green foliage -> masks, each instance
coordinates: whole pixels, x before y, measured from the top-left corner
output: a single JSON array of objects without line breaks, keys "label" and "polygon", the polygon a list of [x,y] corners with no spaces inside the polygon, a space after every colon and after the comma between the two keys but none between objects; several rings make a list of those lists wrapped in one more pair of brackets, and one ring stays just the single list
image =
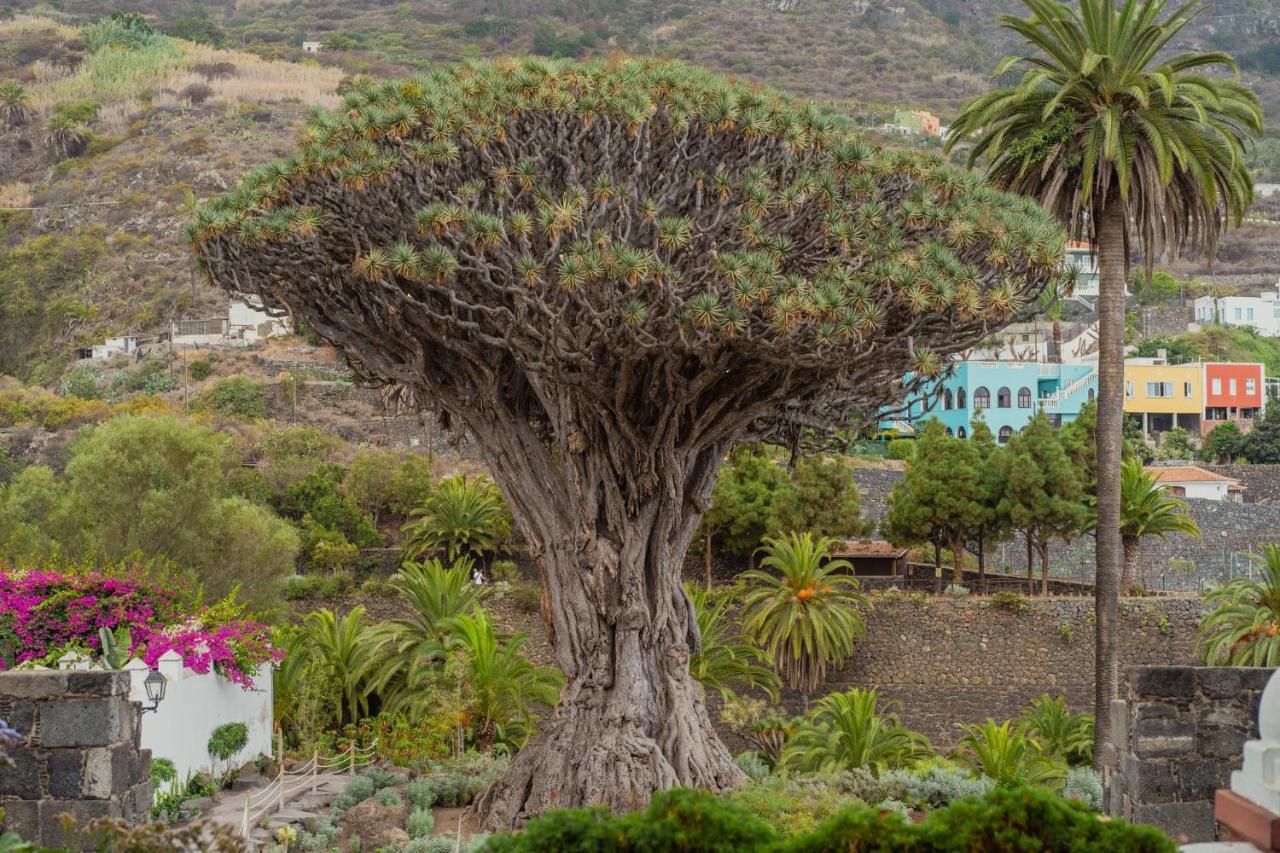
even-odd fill
[{"label": "green foliage", "polygon": [[265,391],[261,385],[248,377],[240,376],[220,378],[204,396],[204,403],[209,409],[224,415],[249,419],[258,419],[265,418],[267,414],[267,401]]},{"label": "green foliage", "polygon": [[119,416],[74,440],[63,477],[39,465],[28,468],[0,491],[0,545],[12,557],[42,557],[57,550],[74,559],[118,561],[138,555],[187,573],[203,584],[208,595],[220,599],[236,587],[254,606],[267,606],[275,600],[278,580],[292,571],[299,541],[289,525],[259,506],[229,494],[227,473],[237,466],[224,435],[169,416]]},{"label": "green foliage", "polygon": [[318,675],[324,678],[326,684],[341,697],[338,709],[338,724],[357,721],[366,715],[371,687],[366,676],[375,648],[368,641],[367,627],[364,623],[365,608],[357,606],[341,619],[328,609],[311,612],[305,619],[305,642],[300,643],[293,649],[299,666],[308,659],[316,661]]},{"label": "green foliage", "polygon": [[513,523],[501,493],[492,481],[484,477],[471,477],[464,473],[441,480],[419,508],[412,512],[413,519],[402,528],[404,553],[407,559],[416,559],[422,556],[441,552],[451,561],[467,555],[480,556],[502,549],[511,535]]},{"label": "green foliage", "polygon": [[1244,457],[1252,464],[1280,464],[1280,413],[1274,405],[1266,409],[1261,417],[1256,420],[1252,429],[1245,435],[1241,449]]},{"label": "green foliage", "polygon": [[1079,801],[1095,812],[1100,812],[1104,810],[1105,798],[1101,775],[1090,767],[1077,766],[1068,770],[1063,784],[1062,795],[1066,799]]},{"label": "green foliage", "polygon": [[404,806],[403,800],[398,792],[391,788],[387,788],[380,791],[375,797],[376,802],[381,806],[394,808]]},{"label": "green foliage", "polygon": [[1091,760],[1094,738],[1094,721],[1091,715],[1084,713],[1072,713],[1067,709],[1065,700],[1061,697],[1052,697],[1046,693],[1035,699],[1022,712],[1019,721],[1025,732],[1037,739],[1044,754],[1075,766],[1087,765]]},{"label": "green foliage", "polygon": [[1019,593],[1012,591],[1003,590],[992,594],[991,599],[991,605],[995,608],[1012,612],[1024,612],[1028,607],[1026,599]]},{"label": "green foliage", "polygon": [[207,743],[207,750],[210,756],[216,759],[224,761],[231,758],[245,748],[248,742],[248,727],[243,723],[236,722],[220,725],[213,730]]},{"label": "green foliage", "polygon": [[739,632],[730,612],[735,600],[731,594],[716,594],[700,587],[685,585],[695,612],[701,643],[700,652],[690,655],[690,673],[705,688],[717,691],[726,703],[734,696],[734,688],[760,689],[776,702],[778,695],[779,679],[768,667],[768,657],[760,647]]},{"label": "green foliage", "polygon": [[338,808],[344,811],[372,797],[378,791],[374,780],[364,775],[356,775],[350,779],[344,791],[335,804]]},{"label": "green foliage", "polygon": [[427,837],[434,826],[434,814],[429,807],[415,807],[410,812],[406,820],[405,830],[412,839]]},{"label": "green foliage", "polygon": [[1065,850],[1099,853],[1123,850],[1135,853],[1175,853],[1177,847],[1156,828],[1100,819],[1086,808],[1035,788],[1018,787],[994,790],[981,798],[963,799],[926,817],[920,824],[908,824],[899,813],[856,805],[847,807],[811,831],[786,839],[755,814],[706,792],[678,789],[657,793],[646,810],[616,817],[598,809],[556,810],[531,821],[523,833],[492,837],[485,853],[615,853],[643,850],[682,851],[686,853],[820,853],[824,851],[912,851],[916,853],[940,853],[944,851]]},{"label": "green foliage", "polygon": [[783,538],[767,537],[762,569],[745,572],[742,576],[748,587],[743,604],[744,630],[766,649],[777,671],[791,687],[807,694],[823,682],[828,663],[839,664],[853,655],[855,641],[865,628],[857,607],[867,602],[858,592],[847,561],[829,559],[832,541],[802,533]]},{"label": "green foliage", "polygon": [[1196,521],[1187,514],[1188,504],[1173,495],[1169,489],[1159,483],[1154,473],[1146,471],[1138,459],[1129,459],[1123,463],[1121,485],[1121,533],[1123,549],[1123,573],[1120,587],[1126,590],[1133,581],[1138,548],[1142,539],[1148,536],[1156,536],[1162,539],[1168,534],[1173,533],[1199,538],[1200,530]]},{"label": "green foliage", "polygon": [[139,13],[127,13],[115,11],[107,18],[84,29],[83,35],[91,50],[98,51],[109,48],[120,50],[136,50],[144,48],[151,44],[157,34]]},{"label": "green foliage", "polygon": [[998,786],[1007,787],[1023,785],[1052,785],[1065,774],[1065,768],[1046,757],[1039,742],[1026,733],[1023,728],[1009,721],[998,724],[989,718],[984,724],[956,724],[964,733],[957,746],[957,760],[974,771],[993,779]]},{"label": "green foliage", "polygon": [[773,517],[773,501],[785,478],[785,473],[762,446],[736,448],[720,472],[713,490],[710,510],[702,518],[698,541],[704,547],[708,536],[716,547],[739,558],[752,554],[770,530]]},{"label": "green foliage", "polygon": [[1158,458],[1169,460],[1192,460],[1196,458],[1198,448],[1196,442],[1186,430],[1181,427],[1174,427],[1162,433],[1157,449]]},{"label": "green foliage", "polygon": [[879,707],[878,690],[855,690],[832,694],[819,701],[817,707],[787,741],[779,763],[780,768],[813,772],[840,769],[866,768],[877,774],[886,770],[908,766],[932,753],[928,740],[924,736],[903,727],[894,713],[884,711]]},{"label": "green foliage", "polygon": [[902,438],[890,440],[887,445],[886,452],[887,458],[891,460],[898,460],[903,461],[912,459],[916,451],[916,444],[915,440]]},{"label": "green foliage", "polygon": [[348,593],[354,586],[354,576],[349,572],[335,572],[326,574],[297,575],[286,578],[281,591],[282,598],[292,601],[318,597],[333,599]]},{"label": "green foliage", "polygon": [[1245,445],[1245,437],[1236,421],[1227,421],[1216,426],[1205,438],[1202,445],[1200,456],[1206,462],[1221,464],[1230,464],[1244,455]]},{"label": "green foliage", "polygon": [[371,517],[375,526],[385,513],[404,517],[426,501],[432,490],[432,476],[428,460],[417,454],[368,449],[358,452],[347,468],[341,487],[343,492],[351,498],[362,511]]},{"label": "green foliage", "polygon": [[[349,495],[342,492],[339,485],[343,480],[345,473],[341,467],[322,463],[287,488],[278,505],[282,515],[302,522],[304,528],[313,525],[321,529],[314,534],[316,542],[327,539],[333,544],[352,543],[357,547],[376,547],[382,543],[372,521]],[[324,535],[324,531],[341,533],[341,539]]]},{"label": "green foliage", "polygon": [[99,374],[90,367],[77,367],[68,372],[59,386],[58,391],[62,396],[71,396],[86,400],[93,399],[102,399],[103,393],[99,386]]},{"label": "green foliage", "polygon": [[837,537],[854,535],[864,532],[865,525],[859,522],[860,499],[852,468],[844,457],[809,456],[800,460],[791,475],[783,481],[773,500],[770,534],[780,535],[790,532],[808,532],[816,537]]},{"label": "green foliage", "polygon": [[1165,271],[1156,270],[1149,279],[1146,272],[1141,270],[1135,272],[1131,278],[1130,284],[1142,304],[1163,304],[1175,302],[1183,295],[1183,286],[1177,277]]},{"label": "green foliage", "polygon": [[191,378],[196,381],[202,381],[210,376],[213,371],[213,364],[208,358],[203,358],[192,361],[188,365],[188,372]]},{"label": "green foliage", "polygon": [[1267,375],[1274,375],[1280,371],[1280,341],[1261,335],[1254,328],[1220,325],[1209,325],[1194,333],[1190,332],[1175,336],[1146,339],[1138,342],[1136,354],[1143,357],[1154,357],[1163,348],[1171,362],[1212,361],[1260,362],[1266,365]]},{"label": "green foliage", "polygon": [[177,776],[176,769],[173,761],[167,758],[159,757],[152,760],[151,779],[153,788],[158,788],[176,780]]},{"label": "green foliage", "polygon": [[1260,576],[1257,580],[1244,577],[1235,578],[1223,586],[1208,592],[1205,596],[1206,613],[1198,626],[1200,655],[1207,665],[1249,666],[1280,666],[1280,547],[1270,543],[1255,560]]},{"label": "green foliage", "polygon": [[724,796],[725,801],[762,820],[784,838],[811,832],[821,823],[849,805],[850,797],[836,785],[827,784],[824,777],[770,776],[753,784],[745,784]]}]

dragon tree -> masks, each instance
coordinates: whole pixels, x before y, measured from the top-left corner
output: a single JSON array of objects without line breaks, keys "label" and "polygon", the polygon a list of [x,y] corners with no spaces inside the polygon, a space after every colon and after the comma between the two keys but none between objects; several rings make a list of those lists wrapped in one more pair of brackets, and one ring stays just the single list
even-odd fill
[{"label": "dragon tree", "polygon": [[713,727],[687,661],[700,646],[695,617],[681,582],[682,563],[726,454],[737,441],[771,441],[797,450],[876,418],[879,407],[899,403],[945,369],[947,356],[978,342],[1052,282],[1064,248],[1063,232],[1034,203],[1001,193],[932,157],[875,148],[843,131],[812,104],[677,63],[635,60],[583,64],[514,60],[452,67],[404,81],[373,83],[348,93],[341,111],[315,113],[291,157],[266,166],[199,210],[189,234],[203,268],[215,284],[286,310],[346,352],[367,379],[397,386],[468,430],[509,502],[542,572],[556,661],[568,679],[555,713],[477,804],[484,826],[504,830],[547,808],[602,803],[623,811],[644,806],[654,790],[678,785],[723,790],[743,778]]}]

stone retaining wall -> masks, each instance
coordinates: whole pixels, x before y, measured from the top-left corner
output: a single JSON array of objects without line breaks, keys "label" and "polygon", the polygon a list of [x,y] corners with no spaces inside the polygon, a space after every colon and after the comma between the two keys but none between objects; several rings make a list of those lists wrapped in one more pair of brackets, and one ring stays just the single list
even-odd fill
[{"label": "stone retaining wall", "polygon": [[139,705],[129,701],[130,675],[127,671],[41,671],[0,673],[0,717],[25,736],[20,745],[9,751],[16,767],[0,771],[0,809],[5,810],[5,827],[17,831],[22,838],[56,848],[66,842],[57,816],[68,813],[77,826],[98,818],[119,818],[132,825],[144,822],[152,803],[150,751],[139,749]]},{"label": "stone retaining wall", "polygon": [[1180,843],[1215,840],[1214,791],[1229,786],[1231,771],[1241,766],[1244,741],[1256,737],[1260,696],[1273,670],[1264,668],[1156,666],[1131,668],[1123,674],[1123,699],[1113,703],[1112,720],[1115,749],[1107,754],[1108,810],[1112,817],[1156,825]]},{"label": "stone retaining wall", "polygon": [[1206,469],[1222,475],[1238,479],[1245,488],[1243,499],[1246,504],[1257,504],[1280,505],[1280,465],[1272,464],[1237,464],[1233,465],[1202,465]]},{"label": "stone retaining wall", "polygon": [[[1024,599],[1022,611],[1002,610],[984,598],[899,598],[880,595],[872,598],[873,608],[866,618],[867,634],[859,643],[855,658],[842,670],[831,673],[821,692],[877,687],[882,697],[900,702],[903,723],[924,733],[937,745],[949,745],[957,739],[956,723],[1012,719],[1030,700],[1046,692],[1064,697],[1074,711],[1092,711],[1094,644],[1093,600],[1089,599]],[[1119,632],[1122,667],[1139,664],[1188,665],[1194,661],[1195,625],[1202,611],[1198,598],[1122,599]],[[794,711],[800,710],[800,696],[789,693],[784,700]]]},{"label": "stone retaining wall", "polygon": [[1143,337],[1162,337],[1175,336],[1186,332],[1188,324],[1194,319],[1193,305],[1154,305],[1152,306],[1141,306],[1131,309],[1137,313],[1139,331]]}]

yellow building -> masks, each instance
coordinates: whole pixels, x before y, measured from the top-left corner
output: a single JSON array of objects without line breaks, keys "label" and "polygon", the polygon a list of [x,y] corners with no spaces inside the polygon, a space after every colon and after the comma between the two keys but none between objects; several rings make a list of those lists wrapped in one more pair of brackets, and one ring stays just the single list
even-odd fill
[{"label": "yellow building", "polygon": [[1203,368],[1201,364],[1169,365],[1162,359],[1137,358],[1125,360],[1124,413],[1141,417],[1144,435],[1178,426],[1198,435],[1204,410],[1203,383]]}]

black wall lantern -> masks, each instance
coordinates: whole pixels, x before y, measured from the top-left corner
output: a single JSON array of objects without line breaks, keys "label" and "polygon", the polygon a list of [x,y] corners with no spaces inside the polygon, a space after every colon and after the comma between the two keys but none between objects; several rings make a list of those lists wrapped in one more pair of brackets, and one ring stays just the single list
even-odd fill
[{"label": "black wall lantern", "polygon": [[160,702],[164,699],[168,680],[157,669],[152,669],[144,680],[144,688],[151,705],[142,707],[141,712],[156,711]]}]

